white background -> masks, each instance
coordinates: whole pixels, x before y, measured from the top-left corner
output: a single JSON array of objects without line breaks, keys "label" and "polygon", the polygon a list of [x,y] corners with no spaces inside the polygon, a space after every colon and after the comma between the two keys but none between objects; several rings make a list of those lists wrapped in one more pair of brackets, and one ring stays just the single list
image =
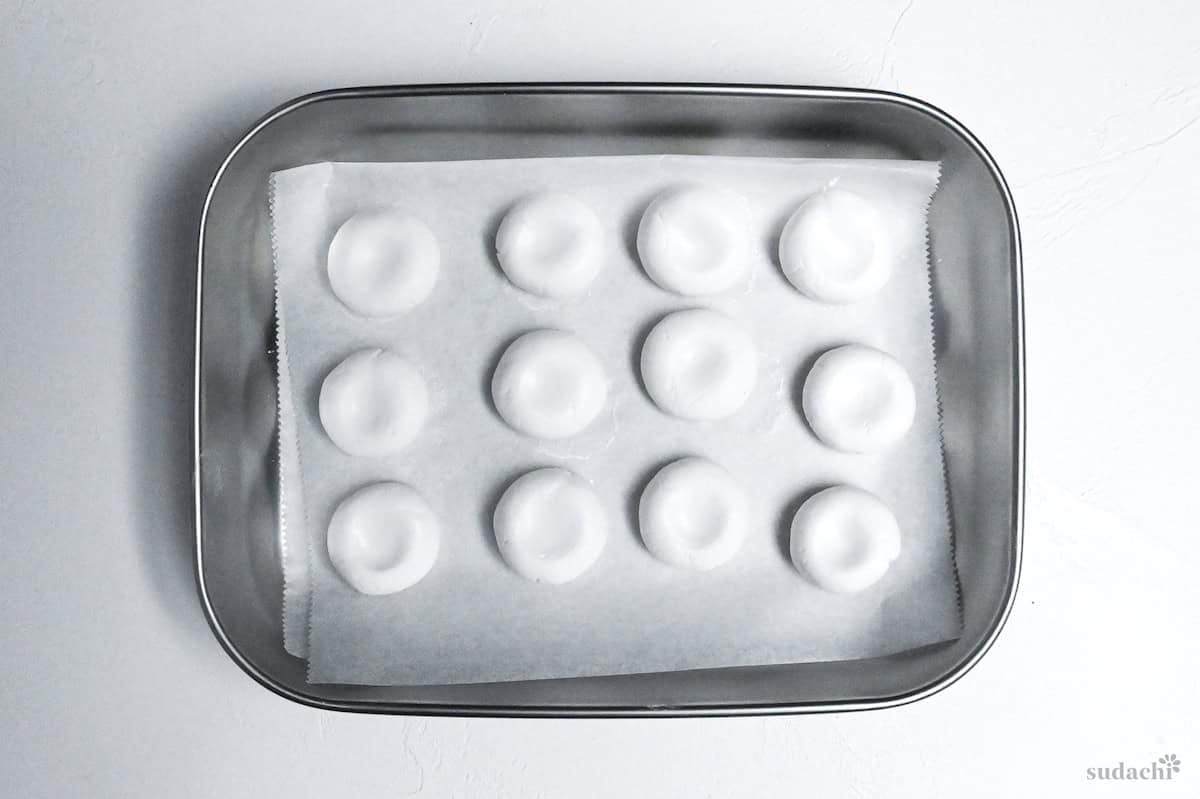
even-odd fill
[{"label": "white background", "polygon": [[[930,0],[845,4],[788,2],[413,3],[191,2],[140,0],[106,4],[0,0],[0,793],[7,796],[580,796],[820,796],[1196,795],[1200,790],[1200,649],[1197,644],[1200,422],[1200,7],[1191,2],[968,3]],[[298,93],[353,84],[521,80],[612,80],[798,83],[894,88],[934,102],[962,120],[991,150],[1011,181],[1024,227],[1029,381],[1027,544],[1019,602],[997,645],[973,672],[946,692],[909,707],[854,715],[730,720],[528,721],[366,717],[319,712],[276,698],[243,675],[214,642],[195,601],[187,549],[193,233],[208,179],[226,149],[262,113]],[[1087,767],[1146,763],[1169,751],[1183,767],[1171,784],[1089,784]]]}]

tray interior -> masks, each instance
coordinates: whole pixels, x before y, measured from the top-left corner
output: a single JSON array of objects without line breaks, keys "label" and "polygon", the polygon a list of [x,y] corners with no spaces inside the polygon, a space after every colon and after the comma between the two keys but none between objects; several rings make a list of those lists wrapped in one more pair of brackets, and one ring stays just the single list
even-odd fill
[{"label": "tray interior", "polygon": [[[407,712],[736,712],[750,710],[797,710],[889,704],[926,693],[957,674],[986,648],[1009,607],[1019,564],[1021,471],[1019,251],[1010,200],[988,158],[950,122],[914,102],[881,93],[835,90],[680,87],[520,86],[352,90],[319,95],[288,107],[244,140],[217,179],[202,228],[197,416],[197,555],[202,595],[216,632],[236,659],[256,678],[291,698],[335,707]],[[955,643],[869,660],[502,684],[408,688],[307,685],[304,662],[285,654],[281,641],[281,582],[276,524],[272,268],[266,202],[267,175],[273,170],[319,161],[394,161],[639,154],[672,153],[786,157],[861,157],[941,160],[943,178],[929,215],[940,385],[956,556],[963,590],[964,634]]]}]

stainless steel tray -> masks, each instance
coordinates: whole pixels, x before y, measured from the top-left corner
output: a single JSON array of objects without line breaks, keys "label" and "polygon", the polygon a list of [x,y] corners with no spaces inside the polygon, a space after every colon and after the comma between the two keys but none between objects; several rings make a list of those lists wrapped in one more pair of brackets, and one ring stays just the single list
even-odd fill
[{"label": "stainless steel tray", "polygon": [[[202,605],[217,638],[235,661],[260,683],[288,698],[323,708],[386,713],[494,715],[715,715],[810,712],[888,707],[926,697],[958,679],[989,649],[1012,606],[1020,566],[1023,483],[1023,337],[1020,242],[1012,198],[994,161],[970,133],[948,115],[918,100],[884,92],[800,87],[626,84],[521,84],[385,87],[329,91],[297,99],[270,113],[237,143],[213,179],[201,219],[196,317],[195,430],[196,572]],[[281,633],[281,569],[277,544],[272,269],[266,201],[267,178],[273,170],[319,161],[398,161],[635,154],[676,153],[787,157],[861,157],[941,160],[944,173],[929,215],[938,363],[949,487],[964,614],[964,633],[956,642],[869,660],[483,685],[388,687],[309,685],[304,662],[283,652]]]}]

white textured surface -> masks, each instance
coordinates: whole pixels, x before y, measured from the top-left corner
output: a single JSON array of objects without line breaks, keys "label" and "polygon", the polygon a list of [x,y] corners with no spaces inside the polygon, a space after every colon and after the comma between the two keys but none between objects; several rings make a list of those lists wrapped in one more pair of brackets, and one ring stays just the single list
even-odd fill
[{"label": "white textured surface", "polygon": [[[1195,795],[1200,774],[1197,618],[1200,498],[1196,486],[1200,281],[1200,189],[1200,8],[1193,3],[1056,2],[1021,11],[1011,4],[918,0],[859,4],[714,2],[323,4],[301,9],[282,2],[84,4],[0,1],[0,513],[0,783],[10,796],[612,796],[824,796]],[[995,648],[970,675],[941,695],[903,709],[841,716],[728,720],[606,721],[423,720],[327,714],[279,700],[244,677],[212,640],[193,596],[187,555],[190,302],[194,228],[209,173],[225,149],[262,111],[294,95],[331,86],[395,82],[528,79],[701,80],[880,86],[924,97],[959,117],[988,145],[1012,182],[1024,226],[1029,350],[1029,481],[1025,569],[1017,608]],[[1150,760],[1168,751],[1184,761],[1175,781],[1151,786],[1089,784],[1086,768]]]}]

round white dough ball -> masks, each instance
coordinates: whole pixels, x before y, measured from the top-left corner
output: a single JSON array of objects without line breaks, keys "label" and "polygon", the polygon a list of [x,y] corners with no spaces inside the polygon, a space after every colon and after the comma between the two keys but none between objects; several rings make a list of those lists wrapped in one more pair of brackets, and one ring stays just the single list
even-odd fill
[{"label": "round white dough ball", "polygon": [[875,209],[859,195],[843,189],[830,188],[820,192],[803,203],[788,220],[780,236],[779,253],[781,266],[786,276],[795,287],[813,299],[830,304],[850,303],[864,299],[883,287],[891,277],[893,256],[886,233]]},{"label": "round white dough ball", "polygon": [[710,570],[728,561],[741,547],[746,537],[749,524],[749,505],[744,491],[725,469],[703,458],[686,457],[669,464],[658,471],[643,491],[639,505],[639,525],[642,538],[648,550],[659,559],[672,565],[698,570]]},{"label": "round white dough ball", "polygon": [[543,439],[562,439],[582,432],[596,418],[607,402],[608,380],[601,362],[583,342],[573,335],[562,331],[543,329],[524,334],[509,346],[499,360],[492,379],[492,396],[497,411],[512,428],[531,436]]},{"label": "round white dough ball", "polygon": [[681,418],[695,420],[714,420],[728,417],[741,408],[753,390],[757,378],[759,354],[751,336],[733,320],[718,312],[706,309],[691,309],[672,313],[656,324],[647,337],[642,349],[640,365],[643,382],[651,398],[664,411]]},{"label": "round white dough ball", "polygon": [[644,270],[662,288],[687,296],[709,295],[723,292],[744,281],[749,270],[751,246],[749,209],[746,200],[735,192],[702,187],[684,187],[666,191],[653,200],[642,217],[637,236],[637,248]]},{"label": "round white dough ball", "polygon": [[434,235],[426,224],[394,208],[361,212],[354,215],[339,228],[329,247],[327,262],[328,277],[334,294],[353,312],[365,317],[386,318],[402,314],[417,306],[429,296],[437,280],[440,264],[440,252]]},{"label": "round white dough ball", "polygon": [[826,444],[835,449],[856,453],[876,453],[896,442],[909,430],[914,420],[916,404],[914,387],[904,367],[890,355],[874,348],[855,344],[835,348],[819,356],[805,380],[802,395],[803,411],[814,433]]},{"label": "round white dough ball", "polygon": [[499,501],[494,514],[494,532],[501,555],[514,571],[531,581],[561,584],[576,579],[593,565],[604,549],[607,539],[608,523],[601,501],[592,487],[580,477],[562,468],[542,468],[523,475],[509,486]]},{"label": "round white dough ball", "polygon": [[520,201],[505,215],[497,232],[495,242],[498,260],[502,269],[512,283],[530,293],[548,298],[568,298],[578,296],[586,292],[603,264],[603,231],[600,221],[587,206],[566,194],[542,194]]},{"label": "round white dough ball", "polygon": [[807,500],[795,514],[791,527],[790,552],[795,568],[808,575],[824,590],[842,593],[862,591],[877,582],[886,573],[901,552],[901,533],[897,520],[885,503],[873,494],[852,486],[841,485],[823,490]]},{"label": "round white dough ball", "polygon": [[327,533],[327,548],[332,563],[340,575],[356,590],[363,594],[380,595],[398,592],[418,583],[431,569],[437,558],[440,546],[440,530],[437,517],[426,501],[412,488],[404,484],[387,482],[370,485],[357,491],[339,505],[332,516]]},{"label": "round white dough ball", "polygon": [[347,454],[362,456],[382,456],[397,452],[409,443],[422,427],[430,411],[427,385],[417,368],[404,358],[383,349],[368,349],[353,353],[332,370],[322,383],[318,404],[319,416],[326,433],[335,444]]}]

